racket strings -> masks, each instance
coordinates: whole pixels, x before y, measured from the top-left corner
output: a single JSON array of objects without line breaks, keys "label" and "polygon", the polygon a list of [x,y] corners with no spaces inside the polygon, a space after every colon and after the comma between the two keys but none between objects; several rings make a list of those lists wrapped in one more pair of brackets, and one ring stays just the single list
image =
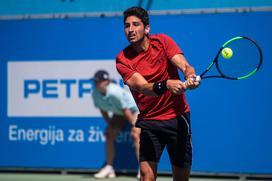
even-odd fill
[{"label": "racket strings", "polygon": [[240,39],[231,42],[224,46],[232,49],[233,53],[232,57],[228,59],[226,59],[220,54],[218,58],[218,68],[221,73],[226,76],[236,78],[248,76],[254,72],[258,66],[260,62],[260,53],[258,49],[254,43],[249,40],[245,39]]}]

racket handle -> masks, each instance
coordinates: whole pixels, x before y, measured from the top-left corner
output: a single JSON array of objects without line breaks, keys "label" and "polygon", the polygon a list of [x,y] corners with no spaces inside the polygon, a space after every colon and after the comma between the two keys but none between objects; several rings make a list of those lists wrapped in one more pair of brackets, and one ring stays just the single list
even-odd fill
[{"label": "racket handle", "polygon": [[[194,81],[199,82],[201,81],[201,77],[199,75],[195,77],[194,80]],[[187,90],[187,86],[186,83],[188,81],[182,82],[184,83],[183,84],[186,88]]]},{"label": "racket handle", "polygon": [[201,77],[198,75],[197,77],[196,75],[195,81],[197,81],[197,82],[201,81]]}]

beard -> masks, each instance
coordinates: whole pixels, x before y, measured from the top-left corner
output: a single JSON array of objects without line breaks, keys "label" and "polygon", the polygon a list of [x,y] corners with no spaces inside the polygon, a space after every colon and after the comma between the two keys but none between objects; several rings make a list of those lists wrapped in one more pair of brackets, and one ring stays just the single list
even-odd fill
[{"label": "beard", "polygon": [[141,37],[141,38],[136,41],[135,42],[131,41],[130,42],[132,46],[138,46],[142,44],[142,42],[144,42],[146,37],[148,36],[145,34]]}]

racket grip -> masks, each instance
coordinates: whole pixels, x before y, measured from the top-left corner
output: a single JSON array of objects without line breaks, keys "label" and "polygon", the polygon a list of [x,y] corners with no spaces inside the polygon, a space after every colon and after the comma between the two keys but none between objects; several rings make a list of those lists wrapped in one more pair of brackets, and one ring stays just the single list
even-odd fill
[{"label": "racket grip", "polygon": [[[199,82],[201,81],[201,77],[199,75],[195,77],[194,80],[194,81]],[[186,88],[187,90],[187,84],[185,83],[188,81],[183,82],[183,84]]]},{"label": "racket grip", "polygon": [[197,77],[196,75],[195,81],[197,81],[197,82],[201,81],[201,77],[198,75]]}]

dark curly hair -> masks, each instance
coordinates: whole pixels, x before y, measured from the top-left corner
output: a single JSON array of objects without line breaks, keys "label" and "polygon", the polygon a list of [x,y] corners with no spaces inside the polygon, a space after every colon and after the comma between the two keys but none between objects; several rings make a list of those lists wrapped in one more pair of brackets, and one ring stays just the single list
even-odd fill
[{"label": "dark curly hair", "polygon": [[127,17],[131,16],[135,16],[139,18],[143,22],[144,26],[149,25],[149,16],[146,10],[140,7],[133,7],[129,8],[123,12],[124,18],[124,24],[125,22],[127,18]]}]

